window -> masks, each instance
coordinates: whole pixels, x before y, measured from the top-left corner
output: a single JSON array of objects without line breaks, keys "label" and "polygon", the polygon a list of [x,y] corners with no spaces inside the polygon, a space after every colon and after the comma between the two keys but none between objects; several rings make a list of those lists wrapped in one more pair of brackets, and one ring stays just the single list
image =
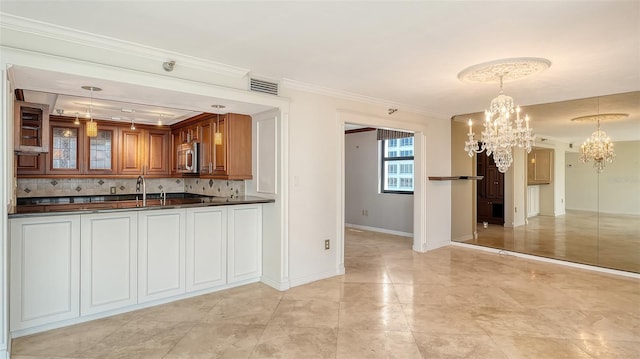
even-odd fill
[{"label": "window", "polygon": [[404,174],[411,173],[412,175],[413,171],[413,164],[411,163],[403,163],[405,164],[400,164],[400,173]]},{"label": "window", "polygon": [[411,146],[412,149],[413,147],[413,137],[408,137],[400,139],[400,146]]},{"label": "window", "polygon": [[381,182],[381,192],[386,193],[400,193],[413,194],[413,170],[414,158],[413,137],[404,137],[406,138],[381,140]]}]

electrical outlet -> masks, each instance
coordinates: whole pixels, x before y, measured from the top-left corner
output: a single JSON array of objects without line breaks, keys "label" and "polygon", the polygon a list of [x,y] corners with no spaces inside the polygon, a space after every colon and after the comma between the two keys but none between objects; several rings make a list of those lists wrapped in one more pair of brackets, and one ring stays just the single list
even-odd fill
[{"label": "electrical outlet", "polygon": [[110,187],[110,194],[116,194],[116,187]]},{"label": "electrical outlet", "polygon": [[325,250],[329,250],[330,248],[330,241],[328,238],[326,241],[325,239],[324,247],[325,245]]}]

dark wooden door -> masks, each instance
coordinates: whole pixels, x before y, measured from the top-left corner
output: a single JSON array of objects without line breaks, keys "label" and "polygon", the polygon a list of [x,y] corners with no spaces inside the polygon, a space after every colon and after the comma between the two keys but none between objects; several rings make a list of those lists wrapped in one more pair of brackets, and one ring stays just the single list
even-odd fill
[{"label": "dark wooden door", "polygon": [[477,176],[483,176],[482,180],[478,181],[477,198],[477,222],[486,222],[494,224],[504,225],[504,174],[499,172],[492,157],[486,156],[484,153],[477,156]]}]

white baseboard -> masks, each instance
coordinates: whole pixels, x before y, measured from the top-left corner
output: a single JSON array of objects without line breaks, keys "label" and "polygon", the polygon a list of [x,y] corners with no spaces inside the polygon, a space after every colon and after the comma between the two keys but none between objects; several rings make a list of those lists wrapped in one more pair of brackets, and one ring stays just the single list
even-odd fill
[{"label": "white baseboard", "polygon": [[571,262],[556,259],[537,256],[518,252],[514,252],[502,249],[462,243],[453,242],[452,245],[471,249],[484,251],[497,254],[505,254],[523,258],[562,265],[577,268],[599,272],[640,279],[640,273],[635,273],[624,271],[600,267],[590,265]]},{"label": "white baseboard", "polygon": [[399,231],[381,228],[367,226],[354,224],[345,223],[345,227],[350,228],[365,230],[369,231],[382,233],[401,236],[408,237],[413,237],[413,233]]},{"label": "white baseboard", "polygon": [[277,290],[281,291],[285,291],[289,289],[290,289],[290,285],[289,281],[280,281],[276,280],[263,276],[260,281],[265,284]]}]

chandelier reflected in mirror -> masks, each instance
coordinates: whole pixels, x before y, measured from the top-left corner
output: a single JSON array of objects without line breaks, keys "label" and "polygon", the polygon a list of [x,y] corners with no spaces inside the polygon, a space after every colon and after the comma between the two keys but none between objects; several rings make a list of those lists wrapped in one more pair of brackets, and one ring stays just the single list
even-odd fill
[{"label": "chandelier reflected in mirror", "polygon": [[592,121],[597,122],[597,128],[585,142],[580,146],[580,160],[584,163],[593,162],[593,166],[596,170],[597,173],[602,173],[606,163],[612,163],[615,157],[614,149],[614,145],[610,138],[605,132],[600,129],[600,122],[607,120],[615,120],[627,117],[629,114],[617,113],[611,113],[609,114],[602,114],[578,117],[571,120],[579,122]]},{"label": "chandelier reflected in mirror", "polygon": [[512,80],[528,76],[547,69],[550,65],[549,60],[537,58],[517,58],[494,61],[473,66],[462,71],[457,77],[461,80],[467,82],[499,82],[500,86],[499,94],[491,102],[489,107],[485,112],[484,129],[481,133],[481,138],[476,141],[472,123],[470,119],[468,137],[464,148],[470,157],[477,153],[486,152],[487,156],[492,156],[499,172],[505,173],[513,162],[513,147],[524,148],[529,154],[534,139],[530,128],[528,116],[521,117],[521,110],[519,106],[515,106],[513,98],[504,94],[503,85],[503,80]]}]

